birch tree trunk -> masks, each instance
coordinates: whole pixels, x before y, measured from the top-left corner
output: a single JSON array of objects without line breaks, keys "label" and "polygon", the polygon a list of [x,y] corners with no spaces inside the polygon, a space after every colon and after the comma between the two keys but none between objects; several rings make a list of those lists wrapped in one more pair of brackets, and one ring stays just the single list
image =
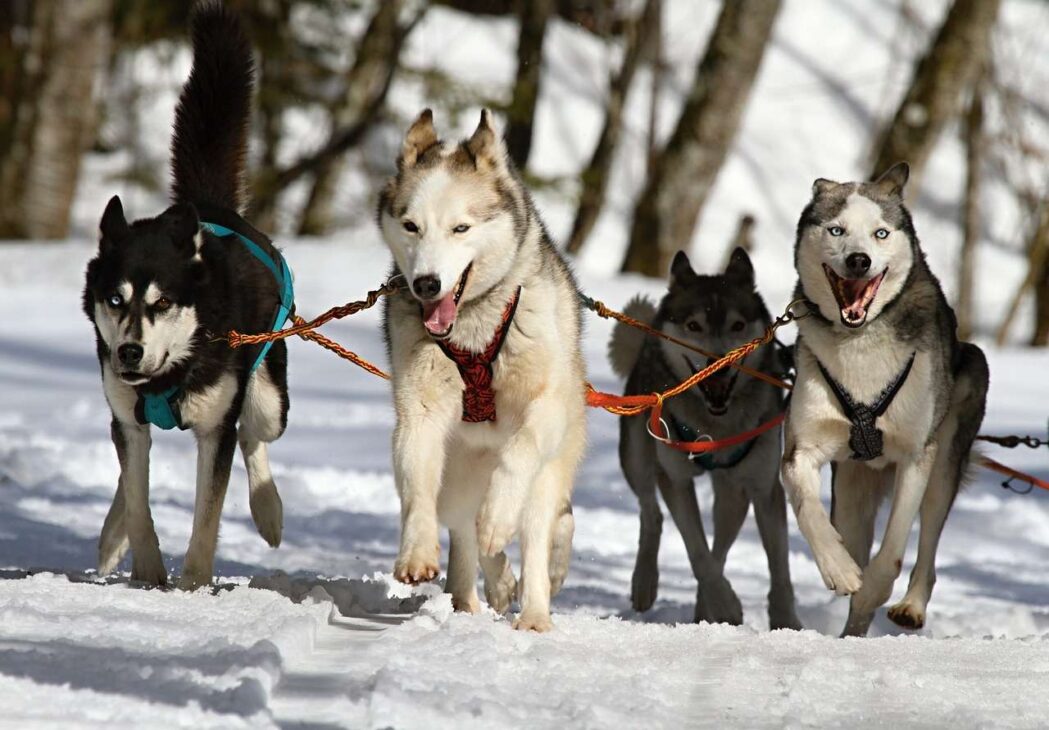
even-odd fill
[{"label": "birch tree trunk", "polygon": [[737,133],[740,121],[781,4],[780,0],[726,0],[723,4],[717,23],[697,70],[692,89],[671,138],[662,151],[636,205],[628,250],[621,270],[659,277],[665,276],[675,251],[688,247],[699,215]]},{"label": "birch tree trunk", "polygon": [[970,340],[974,331],[973,311],[974,307],[974,280],[976,247],[980,237],[981,217],[980,201],[984,143],[983,124],[983,85],[978,81],[974,86],[964,128],[966,153],[966,179],[963,214],[963,238],[959,258],[956,310],[958,325],[958,336],[964,340]]}]

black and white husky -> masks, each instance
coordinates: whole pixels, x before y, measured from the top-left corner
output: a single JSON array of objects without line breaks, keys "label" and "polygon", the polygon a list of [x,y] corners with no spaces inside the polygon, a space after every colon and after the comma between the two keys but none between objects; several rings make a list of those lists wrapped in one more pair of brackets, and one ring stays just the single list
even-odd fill
[{"label": "black and white husky", "polygon": [[[620,419],[620,462],[625,475],[640,504],[641,529],[631,597],[635,610],[647,611],[656,599],[658,583],[657,559],[663,518],[656,496],[657,486],[683,538],[698,586],[695,620],[741,624],[742,605],[723,573],[724,562],[752,503],[771,573],[768,613],[771,628],[799,628],[789,568],[785,498],[778,476],[781,428],[775,428],[747,443],[694,458],[660,444],[648,432],[648,415]],[[722,354],[763,334],[771,319],[756,289],[752,264],[744,249],[736,249],[723,275],[696,275],[684,253],[678,252],[672,266],[669,289],[657,308],[645,298],[634,299],[626,308],[627,313],[661,331],[712,353]],[[683,394],[667,401],[663,412],[671,440],[692,441],[705,436],[720,439],[748,431],[772,419],[782,411],[782,394],[776,387],[728,367]],[[610,343],[610,360],[616,372],[627,378],[626,395],[646,394],[668,389],[708,364],[706,359],[670,341],[653,338],[625,325],[617,324]],[[694,477],[709,471],[714,489],[714,549],[708,546],[695,494]],[[749,355],[744,364],[770,374],[782,374],[783,361],[771,347]]]},{"label": "black and white husky", "polygon": [[[925,259],[902,195],[908,176],[908,165],[900,162],[874,183],[838,183],[819,178],[798,225],[795,258],[799,279],[796,295],[805,300],[812,315],[799,321],[797,382],[788,414],[782,476],[797,517],[827,587],[852,599],[844,635],[865,635],[876,609],[890,598],[915,516],[921,511],[918,558],[904,599],[889,610],[889,617],[902,627],[921,628],[935,578],[934,561],[941,532],[968,464],[971,448],[984,414],[989,370],[980,348],[957,340],[955,317]],[[886,531],[877,554],[870,559],[876,513],[883,498],[890,492],[894,494]],[[832,514],[829,518],[820,501],[820,468],[829,462],[834,465]]]},{"label": "black and white husky", "polygon": [[[205,3],[195,12],[192,23],[194,66],[178,103],[172,146],[173,206],[154,218],[126,221],[119,197],[111,199],[101,219],[99,253],[88,266],[82,305],[95,328],[104,392],[113,414],[112,437],[120,464],[119,486],[102,530],[99,545],[99,573],[113,571],[130,545],[132,556],[132,579],[155,585],[165,585],[167,577],[148,503],[151,424],[193,430],[198,443],[194,524],[178,587],[191,590],[211,582],[221,512],[236,444],[240,443],[248,474],[251,511],[260,534],[274,547],[281,541],[282,504],[270,473],[266,444],[283,434],[289,405],[286,384],[286,347],[280,340],[262,353],[258,347],[232,350],[220,337],[231,329],[256,333],[273,328],[282,308],[282,282],[289,274],[269,240],[246,224],[236,213],[244,204],[242,189],[254,71],[251,46],[236,16],[216,3]],[[253,254],[245,239],[259,248]]]}]

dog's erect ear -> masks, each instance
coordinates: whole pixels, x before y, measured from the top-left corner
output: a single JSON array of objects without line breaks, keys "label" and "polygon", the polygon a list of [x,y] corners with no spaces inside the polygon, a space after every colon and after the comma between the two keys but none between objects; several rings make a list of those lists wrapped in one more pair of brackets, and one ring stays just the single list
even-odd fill
[{"label": "dog's erect ear", "polygon": [[128,225],[119,196],[113,196],[109,201],[104,211],[100,224],[101,238],[99,243],[103,246],[113,244],[125,238],[129,230]]},{"label": "dog's erect ear", "polygon": [[909,178],[909,166],[907,162],[898,162],[877,178],[873,184],[880,193],[887,196],[902,196],[903,190]]},{"label": "dog's erect ear", "polygon": [[492,113],[486,108],[481,111],[479,124],[471,137],[466,143],[466,147],[472,157],[478,170],[487,170],[498,169],[505,165],[506,153],[505,147],[495,128]]},{"label": "dog's erect ear", "polygon": [[732,253],[728,264],[725,270],[724,275],[740,285],[752,288],[755,286],[755,272],[750,258],[746,250],[741,247],[736,247]]},{"label": "dog's erect ear", "polygon": [[686,284],[695,279],[696,275],[692,268],[688,257],[684,251],[678,251],[672,261],[670,275],[671,284]]},{"label": "dog's erect ear", "polygon": [[402,169],[413,166],[427,149],[438,143],[438,138],[434,127],[432,109],[426,108],[409,128],[403,141],[401,153],[398,159],[398,167]]},{"label": "dog's erect ear", "polygon": [[197,254],[201,242],[199,217],[195,207],[187,203],[180,203],[170,207],[160,216],[169,230],[176,245],[181,252],[188,257]]},{"label": "dog's erect ear", "polygon": [[827,193],[838,186],[840,183],[824,178],[819,178],[814,181],[812,188],[812,193],[814,197]]}]

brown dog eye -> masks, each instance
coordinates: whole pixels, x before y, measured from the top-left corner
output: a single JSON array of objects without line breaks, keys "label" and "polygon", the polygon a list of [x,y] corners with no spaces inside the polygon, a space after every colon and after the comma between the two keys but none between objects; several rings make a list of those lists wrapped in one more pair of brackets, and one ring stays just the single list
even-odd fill
[{"label": "brown dog eye", "polygon": [[697,321],[689,321],[686,326],[689,331],[698,333],[702,332],[702,328]]},{"label": "brown dog eye", "polygon": [[170,300],[164,297],[160,297],[153,305],[153,308],[157,311],[163,312],[169,310],[172,304]]},{"label": "brown dog eye", "polygon": [[741,332],[745,327],[745,323],[742,321],[737,321],[732,325],[731,330],[734,332]]},{"label": "brown dog eye", "polygon": [[417,225],[413,222],[409,220],[403,221],[403,227],[407,232],[412,233],[417,233],[419,230]]}]

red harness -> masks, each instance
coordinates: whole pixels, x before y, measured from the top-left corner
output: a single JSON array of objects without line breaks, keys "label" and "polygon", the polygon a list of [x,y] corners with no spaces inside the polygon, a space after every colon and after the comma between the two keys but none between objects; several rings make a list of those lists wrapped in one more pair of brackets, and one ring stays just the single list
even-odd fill
[{"label": "red harness", "polygon": [[459,372],[464,385],[462,400],[462,421],[472,423],[495,422],[497,418],[496,414],[495,391],[492,385],[493,377],[493,365],[499,353],[514,317],[522,288],[518,287],[512,299],[505,308],[499,325],[492,339],[481,353],[473,353],[455,346],[448,342],[438,341],[439,346],[446,356],[454,362]]}]

